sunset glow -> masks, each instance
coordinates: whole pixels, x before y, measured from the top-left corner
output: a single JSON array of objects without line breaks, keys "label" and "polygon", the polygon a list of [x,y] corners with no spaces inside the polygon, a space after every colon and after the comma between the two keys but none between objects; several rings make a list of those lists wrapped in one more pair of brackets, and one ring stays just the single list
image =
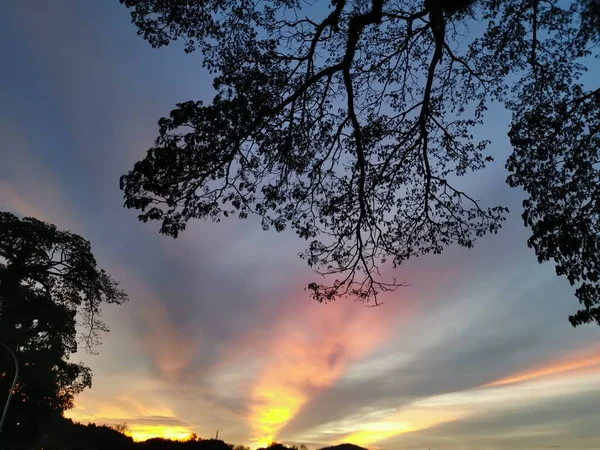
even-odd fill
[{"label": "sunset glow", "polygon": [[[102,320],[110,330],[90,353],[81,342],[68,361],[91,369],[92,385],[76,395],[73,407],[62,414],[76,423],[123,428],[136,441],[158,438],[185,440],[192,434],[254,449],[276,442],[316,450],[345,442],[380,450],[430,450],[599,449],[600,433],[600,328],[594,324],[573,328],[567,319],[582,307],[566,277],[557,276],[552,260],[541,264],[526,243],[533,233],[521,220],[526,192],[507,185],[507,162],[514,150],[508,130],[521,134],[523,123],[495,97],[521,95],[493,84],[486,58],[472,73],[463,66],[473,60],[462,37],[484,31],[478,22],[461,29],[458,20],[446,20],[448,44],[437,64],[425,54],[439,45],[428,2],[321,1],[297,2],[307,9],[293,18],[289,2],[249,2],[236,21],[281,5],[300,26],[313,31],[326,18],[314,64],[305,71],[302,61],[281,59],[281,67],[298,68],[291,78],[259,55],[284,49],[267,38],[251,50],[256,62],[244,61],[242,50],[253,29],[240,22],[240,67],[231,65],[227,74],[212,72],[200,39],[153,48],[138,33],[124,2],[158,8],[156,19],[173,4],[182,5],[173,18],[203,19],[203,12],[190,7],[211,2],[144,1],[0,1],[0,49],[5,63],[0,73],[0,211],[40,219],[88,239],[97,264],[114,278],[130,299],[122,305],[102,303]],[[181,219],[204,209],[177,196],[193,192],[207,201],[214,196],[192,180],[211,166],[230,173],[231,188],[253,196],[275,220],[277,208],[264,202],[262,186],[277,181],[289,169],[268,161],[284,161],[309,172],[311,158],[337,154],[335,167],[324,161],[321,183],[359,183],[352,121],[330,137],[348,102],[345,72],[323,77],[307,94],[331,93],[331,110],[324,116],[310,116],[313,100],[296,99],[264,124],[273,130],[316,120],[315,135],[289,131],[292,144],[307,147],[286,160],[265,154],[243,166],[244,149],[268,152],[284,148],[261,132],[237,128],[263,98],[267,107],[282,95],[291,95],[293,84],[320,72],[320,64],[341,62],[353,14],[364,23],[351,66],[355,92],[379,99],[377,90],[387,85],[385,98],[401,107],[410,122],[402,122],[395,105],[382,106],[380,121],[369,98],[358,95],[355,104],[368,141],[365,187],[373,198],[384,198],[389,180],[400,185],[388,209],[372,215],[384,219],[382,231],[396,229],[386,222],[405,213],[416,218],[423,190],[410,188],[423,181],[425,149],[438,177],[455,168],[447,152],[478,165],[492,156],[483,171],[451,179],[458,190],[481,202],[482,212],[499,205],[509,209],[501,230],[479,238],[472,249],[453,244],[417,258],[404,247],[398,250],[408,258],[395,268],[393,256],[378,264],[382,280],[405,284],[393,292],[380,292],[381,306],[345,298],[320,304],[310,296],[309,282],[334,283],[335,276],[321,278],[299,255],[312,245],[289,226],[281,232],[263,230],[260,217],[190,220],[175,240],[160,233],[159,222],[140,223],[137,211],[126,209],[118,180],[155,146],[155,162],[141,164],[161,179],[139,178],[139,186],[156,187],[173,197],[147,207],[186,209]],[[440,231],[452,242],[480,226],[475,214],[464,229],[442,205],[462,198],[436,180],[432,185],[431,221],[400,222],[395,236],[373,236],[389,249],[401,244],[413,229],[416,247],[437,249],[429,234]],[[429,111],[449,119],[439,123],[426,120],[430,146],[424,149],[420,130],[401,147],[381,135],[411,136],[423,104],[415,109],[406,103],[424,92],[422,70],[388,84],[363,72],[389,53],[380,73],[399,70],[409,62],[419,68],[450,72],[446,89],[435,75]],[[193,130],[213,132],[212,120],[231,128],[231,137],[249,136],[231,164],[216,164],[230,150],[233,138],[195,155],[211,141]],[[537,58],[498,59],[496,65],[546,63],[551,55],[541,42],[549,36],[547,16],[540,14]],[[336,223],[347,223],[359,210],[336,211],[358,199],[350,195],[332,205],[315,190],[315,211],[327,207]],[[517,109],[537,119],[541,100],[562,102],[581,91],[572,85],[559,96],[535,95]],[[253,79],[241,90],[232,84],[248,69],[262,71],[276,91],[264,94]],[[475,102],[485,91],[496,98],[480,109],[444,100],[466,91]],[[394,10],[405,4],[414,29],[409,41],[405,28],[394,29]],[[506,47],[509,52],[533,41],[531,13],[521,14],[528,33]],[[290,203],[301,186],[316,177],[307,172],[289,180]],[[169,187],[176,167],[189,165],[189,182]],[[537,77],[524,78],[523,90],[538,78],[563,86],[542,68]],[[600,73],[600,58],[595,58],[584,78],[598,89],[593,73]],[[564,145],[582,142],[578,133],[579,114]],[[72,316],[48,309],[66,332]],[[369,53],[390,35],[405,42]],[[213,2],[217,11],[238,13],[233,2]],[[312,46],[299,35],[289,34],[288,45]],[[230,121],[224,110],[231,103],[241,115]],[[243,168],[249,177],[262,172],[258,183],[235,174]],[[184,29],[166,27],[164,37],[181,35]],[[367,19],[381,6],[381,24]],[[76,315],[78,337],[86,330],[80,315]],[[520,2],[486,2],[502,4],[519,12]],[[220,189],[222,178],[209,180],[209,189]],[[38,372],[23,367],[20,375],[35,378]],[[16,307],[3,320],[31,309]],[[463,198],[465,214],[478,212]],[[328,245],[339,235],[318,235]],[[410,51],[406,60],[397,51],[405,44]],[[577,44],[558,55],[585,50]],[[463,137],[450,141],[444,128]],[[482,114],[471,129],[470,113]],[[257,97],[249,103],[239,96],[247,93]],[[407,92],[394,91],[406,79]],[[193,54],[184,53],[188,45],[199,49]],[[11,410],[1,436],[10,428]],[[0,349],[0,365],[9,361]],[[46,437],[45,425],[35,436]],[[568,26],[558,16],[555,26]],[[539,2],[543,10],[555,2]],[[344,5],[340,17],[331,14]]]},{"label": "sunset glow", "polygon": [[152,438],[158,437],[166,439],[180,440],[184,440],[188,438],[192,432],[188,429],[181,427],[155,426],[148,426],[136,425],[131,427],[128,433],[135,441],[143,441]]},{"label": "sunset glow", "polygon": [[253,395],[254,400],[261,406],[256,406],[251,414],[251,421],[254,429],[255,441],[259,446],[267,445],[274,441],[277,432],[298,410],[305,400],[301,394],[293,392],[292,390],[279,392],[270,390],[267,386],[263,391],[261,385],[257,385],[256,391]]},{"label": "sunset glow", "polygon": [[[331,306],[320,308],[318,304],[308,304],[297,310],[294,305],[280,318],[281,322],[275,328],[278,339],[268,346],[267,351],[269,364],[258,375],[251,391],[252,406],[249,420],[253,429],[255,443],[269,443],[278,439],[278,432],[296,415],[315,393],[331,386],[344,374],[351,363],[365,356],[388,338],[397,319],[392,315],[377,320],[365,309],[352,316],[345,315],[339,307]],[[362,330],[359,336],[354,330]]]}]

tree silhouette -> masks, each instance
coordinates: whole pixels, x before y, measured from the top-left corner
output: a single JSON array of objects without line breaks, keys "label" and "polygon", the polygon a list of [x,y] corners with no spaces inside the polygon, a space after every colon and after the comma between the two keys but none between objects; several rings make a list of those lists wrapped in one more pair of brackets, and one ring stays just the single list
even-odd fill
[{"label": "tree silhouette", "polygon": [[298,448],[294,446],[289,447],[284,445],[284,444],[276,442],[273,442],[266,447],[263,447],[256,449],[258,450],[298,450]]},{"label": "tree silhouette", "polygon": [[[184,440],[175,440],[160,438],[151,438],[140,442],[136,442],[115,427],[93,424],[83,425],[79,423],[75,423],[70,419],[58,418],[45,428],[38,445],[47,450],[78,450],[82,449],[99,450],[109,449],[114,450],[173,450],[177,449],[186,450],[250,450],[248,446],[230,444],[218,439],[203,439],[197,436]],[[297,445],[287,446],[275,442],[266,447],[257,450],[298,450]],[[364,448],[350,444],[343,444],[332,447],[327,447],[319,450],[368,450]],[[300,450],[307,450],[306,445],[300,445]]]},{"label": "tree silhouette", "polygon": [[[37,438],[44,421],[53,421],[65,410],[73,407],[74,396],[91,385],[92,375],[90,369],[82,364],[69,362],[69,357],[77,351],[76,315],[83,317],[82,324],[86,330],[84,338],[86,345],[91,346],[98,342],[99,332],[108,330],[99,318],[101,303],[122,303],[127,297],[105,271],[98,269],[88,241],[77,235],[59,230],[53,225],[31,218],[20,219],[11,213],[0,212],[0,340],[14,351],[19,361],[20,375],[0,442],[11,442],[10,448],[18,448]],[[3,403],[12,381],[14,370],[7,354],[0,355],[0,389]]]},{"label": "tree silhouette", "polygon": [[[567,276],[584,308],[570,319],[573,325],[600,320],[599,253],[600,228],[598,131],[600,91],[586,89],[579,80],[584,68],[581,59],[590,56],[598,37],[598,8],[596,0],[581,0],[566,5],[555,0],[393,0],[306,2],[283,0],[265,2],[222,0],[186,2],[158,0],[119,0],[128,8],[139,33],[155,48],[182,39],[187,53],[200,49],[204,66],[215,76],[213,84],[216,94],[209,105],[196,100],[182,103],[159,122],[159,134],[152,149],[121,180],[126,207],[141,210],[140,221],[160,220],[162,233],[176,237],[190,219],[261,216],[263,228],[292,229],[309,244],[302,256],[320,275],[332,275],[333,283],[311,283],[308,287],[316,300],[325,301],[348,295],[377,304],[377,294],[402,284],[381,276],[379,266],[387,261],[395,268],[410,257],[439,252],[452,243],[470,248],[477,237],[498,231],[507,211],[503,206],[483,207],[473,194],[463,191],[459,178],[484,167],[491,157],[485,153],[487,141],[475,141],[473,134],[490,102],[502,102],[513,114],[510,135],[514,151],[507,163],[509,185],[522,188],[528,193],[523,219],[533,232],[529,243],[541,261],[555,260],[558,274]],[[482,33],[469,33],[469,28],[481,29]]]},{"label": "tree silhouette", "polygon": [[121,432],[111,427],[93,424],[85,425],[74,423],[71,419],[59,418],[52,423],[50,427],[46,427],[40,440],[38,447],[28,447],[31,448],[42,448],[45,450],[78,450],[82,449],[97,450],[103,450],[107,449],[116,450],[131,450],[135,448],[135,444],[131,437],[125,435]]},{"label": "tree silhouette", "polygon": [[184,449],[209,450],[234,450],[236,446],[224,442],[224,441],[216,439],[198,439],[184,441],[180,440],[181,441],[159,438],[152,438],[135,444],[136,447],[141,449],[148,450]]}]

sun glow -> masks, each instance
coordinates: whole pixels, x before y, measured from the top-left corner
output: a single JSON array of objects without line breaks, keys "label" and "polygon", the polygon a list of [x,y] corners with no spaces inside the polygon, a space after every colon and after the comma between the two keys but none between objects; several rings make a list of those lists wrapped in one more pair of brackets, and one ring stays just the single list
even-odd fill
[{"label": "sun glow", "polygon": [[255,394],[255,398],[261,399],[265,407],[258,407],[253,413],[253,425],[257,437],[256,441],[259,446],[267,446],[275,440],[276,433],[282,426],[286,424],[297,411],[304,401],[303,397],[292,391],[268,391],[260,392],[261,386],[259,385],[258,390]]},{"label": "sun glow", "polygon": [[282,385],[275,385],[271,387],[266,383],[258,383],[253,392],[253,398],[257,403],[251,414],[251,419],[255,435],[255,442],[267,445],[274,441],[277,433],[297,412],[306,401],[306,397],[300,392],[292,387],[287,388]]},{"label": "sun glow", "polygon": [[366,308],[354,309],[331,305],[326,308],[303,304],[285,310],[275,329],[276,340],[270,341],[264,353],[269,364],[259,371],[250,391],[251,404],[249,420],[253,433],[253,443],[260,445],[269,444],[278,438],[279,432],[293,419],[318,391],[330,387],[346,373],[351,364],[359,360],[387,340],[404,312],[399,310],[385,316],[372,314]]},{"label": "sun glow", "polygon": [[136,441],[142,441],[153,438],[161,438],[175,440],[184,440],[188,438],[192,432],[185,427],[181,426],[144,425],[134,425],[128,427],[130,428],[127,434],[131,436]]}]

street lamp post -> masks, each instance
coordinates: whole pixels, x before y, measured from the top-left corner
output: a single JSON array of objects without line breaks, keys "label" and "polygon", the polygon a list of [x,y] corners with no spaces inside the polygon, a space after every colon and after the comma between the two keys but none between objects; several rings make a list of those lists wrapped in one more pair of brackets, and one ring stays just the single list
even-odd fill
[{"label": "street lamp post", "polygon": [[19,372],[19,368],[18,361],[14,353],[8,346],[1,342],[0,341],[0,346],[5,348],[11,355],[13,359],[15,367],[15,373],[11,388],[8,395],[0,421],[0,432],[1,434],[6,417],[11,398],[14,392],[14,390],[18,376]]}]

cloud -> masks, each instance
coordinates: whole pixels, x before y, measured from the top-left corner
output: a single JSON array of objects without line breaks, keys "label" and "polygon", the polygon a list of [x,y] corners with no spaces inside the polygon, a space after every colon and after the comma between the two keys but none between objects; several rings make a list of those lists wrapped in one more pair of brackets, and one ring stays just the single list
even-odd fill
[{"label": "cloud", "polygon": [[[340,441],[356,442],[360,445],[369,445],[384,441],[394,436],[436,427],[447,422],[454,422],[457,427],[465,420],[475,417],[497,414],[501,410],[511,421],[515,412],[530,410],[529,414],[541,405],[574,396],[580,396],[584,392],[592,392],[600,387],[600,365],[596,357],[589,357],[580,359],[571,359],[572,363],[549,365],[557,370],[529,371],[523,373],[536,374],[525,378],[516,378],[512,381],[496,383],[452,393],[421,399],[388,415],[369,420],[348,424],[358,430],[343,437]],[[548,423],[542,424],[537,421],[536,425],[522,431],[512,430],[512,436],[517,437],[522,433],[528,436],[547,436],[552,427]],[[549,375],[557,375],[557,378],[548,378]]]},{"label": "cloud", "polygon": [[[566,317],[577,307],[569,283],[556,277],[550,265],[540,266],[525,244],[528,233],[518,216],[522,192],[507,189],[502,159],[511,150],[502,125],[480,130],[483,137],[494,136],[495,167],[460,181],[488,205],[503,204],[515,210],[500,235],[479,240],[474,250],[451,248],[442,255],[422,258],[402,266],[396,274],[412,285],[391,295],[383,307],[372,309],[344,301],[317,306],[301,290],[314,276],[294,255],[304,246],[292,233],[262,233],[256,219],[215,224],[194,222],[177,241],[157,235],[156,224],[138,224],[134,212],[123,210],[117,179],[146,151],[156,133],[156,118],[166,114],[177,101],[211,96],[197,59],[169,48],[155,51],[138,38],[122,5],[100,2],[78,8],[59,0],[51,6],[32,9],[18,4],[2,15],[5,47],[15,58],[1,74],[7,101],[2,103],[0,185],[0,207],[50,221],[90,238],[100,263],[123,284],[132,301],[118,308],[107,308],[105,318],[111,329],[98,356],[81,356],[94,372],[94,386],[77,397],[72,417],[104,423],[128,422],[142,436],[182,436],[190,431],[209,437],[217,430],[231,443],[275,439],[324,445],[348,439],[390,448],[501,449],[561,445],[565,448],[593,448],[598,392],[596,354],[590,345],[597,342],[597,328],[571,330]],[[495,124],[510,120],[506,111],[491,111]]]},{"label": "cloud", "polygon": [[[585,390],[594,389],[586,377],[586,367],[593,364],[593,349],[585,348],[586,342],[593,342],[594,330],[579,330],[575,335],[568,326],[561,327],[549,318],[551,314],[543,306],[549,299],[528,296],[538,291],[540,285],[547,285],[546,279],[531,276],[523,281],[520,266],[514,265],[512,270],[494,278],[488,276],[483,296],[471,285],[452,291],[436,302],[419,302],[420,309],[415,321],[409,321],[378,351],[356,363],[329,389],[313,397],[308,405],[281,432],[286,438],[309,442],[334,443],[350,436],[365,442],[378,436],[391,436],[418,429],[434,427],[446,420],[469,417],[471,413],[481,412],[481,404],[498,405],[499,399],[535,402],[545,398],[580,391],[572,388],[573,383]],[[546,366],[558,358],[562,361],[585,361],[572,368],[579,378],[566,379],[561,383],[516,391],[477,390],[481,386],[498,379],[502,373],[517,374],[529,371],[528,367]],[[514,320],[513,311],[517,308],[524,313],[533,312],[526,320]],[[550,277],[556,297],[561,296],[561,281]],[[371,422],[364,417],[379,411],[388,411]],[[447,289],[445,283],[438,283],[442,293]],[[360,433],[358,437],[350,432],[354,427]],[[493,317],[481,313],[494,310]],[[415,421],[410,421],[410,415],[415,413]],[[424,419],[430,413],[431,422]],[[431,404],[420,403],[428,399]]]},{"label": "cloud", "polygon": [[570,356],[561,360],[550,361],[541,366],[532,368],[526,371],[517,373],[491,382],[486,384],[485,387],[502,386],[512,384],[525,382],[542,378],[561,376],[568,376],[589,369],[595,369],[600,372],[600,350],[591,351],[587,350],[577,355]]},{"label": "cloud", "polygon": [[[401,290],[396,295],[418,299],[411,303],[415,309],[412,319],[404,322],[374,351],[352,364],[345,373],[330,389],[316,393],[298,415],[280,433],[287,438],[315,429],[324,423],[333,423],[365,409],[395,409],[406,406],[419,399],[473,388],[497,378],[498,367],[519,367],[532,360],[532,356],[544,358],[556,351],[550,342],[543,339],[544,330],[535,324],[524,326],[510,321],[511,303],[523,302],[523,297],[516,296],[508,302],[504,300],[512,291],[499,288],[511,278],[504,275],[495,281],[489,278],[483,290],[486,295],[478,295],[481,291],[470,286],[456,288],[454,284],[455,277],[437,278],[436,289],[430,291],[426,286],[427,275],[418,278],[410,275],[417,286]],[[497,311],[495,319],[484,317],[480,313],[493,308]],[[563,336],[560,341],[566,350],[572,345]],[[502,301],[506,321],[497,307]],[[388,304],[379,309],[386,315]],[[538,315],[541,322],[546,319]]]},{"label": "cloud", "polygon": [[36,217],[40,220],[53,223],[60,227],[76,232],[81,232],[82,227],[60,182],[48,168],[47,164],[41,156],[34,153],[26,133],[16,122],[2,118],[0,122],[0,139],[3,148],[10,150],[10,155],[3,155],[0,167],[0,210],[6,210],[22,216]]},{"label": "cloud", "polygon": [[[423,398],[393,410],[365,410],[338,421],[326,423],[300,436],[308,440],[324,440],[334,443],[350,442],[364,446],[373,446],[397,436],[435,428],[451,422],[457,430],[470,428],[468,423],[478,417],[497,415],[502,411],[504,419],[514,423],[514,414],[532,413],[549,402],[556,402],[600,388],[599,369],[592,373],[586,370],[571,374],[570,379],[542,380],[529,385],[517,384],[495,387],[476,387],[462,391]],[[547,436],[552,430],[551,424],[538,420],[533,425],[514,428],[503,437],[536,436]],[[501,422],[495,418],[494,423]]]},{"label": "cloud", "polygon": [[494,403],[490,409],[480,409],[475,413],[458,421],[446,423],[430,429],[404,435],[381,442],[378,446],[384,449],[400,449],[431,448],[501,450],[516,448],[528,450],[548,448],[583,449],[597,449],[596,413],[600,390],[593,390],[554,397],[549,396],[534,402],[514,403],[509,399],[502,403]]},{"label": "cloud", "polygon": [[140,332],[137,338],[146,353],[154,363],[162,375],[168,377],[188,367],[192,360],[195,352],[200,352],[202,343],[197,340],[195,336],[187,334],[184,329],[178,329],[175,324],[170,321],[164,304],[150,291],[140,284],[134,285],[130,279],[127,285],[130,293],[139,300],[136,308],[139,315],[139,328]]},{"label": "cloud", "polygon": [[49,218],[39,209],[31,204],[8,183],[0,181],[0,197],[2,200],[0,207],[3,210],[10,211],[24,217],[33,217],[46,222],[50,222]]},{"label": "cloud", "polygon": [[253,441],[261,444],[268,443],[277,438],[278,433],[317,393],[330,387],[345,374],[349,366],[376,349],[390,338],[397,326],[409,316],[409,311],[403,310],[400,303],[387,309],[370,309],[342,302],[328,305],[319,305],[308,300],[300,302],[293,299],[285,302],[278,315],[267,328],[254,330],[235,343],[235,354],[229,356],[230,364],[223,364],[222,369],[228,373],[236,372],[235,367],[243,368],[247,362],[254,363],[246,376],[236,381],[247,389],[248,417]]},{"label": "cloud", "polygon": [[441,424],[458,420],[470,414],[465,408],[443,409],[434,409],[423,407],[412,406],[403,409],[390,416],[380,418],[376,421],[367,423],[359,422],[352,424],[352,429],[360,431],[354,431],[338,439],[338,443],[349,442],[362,446],[369,446],[395,436],[431,428]]}]

